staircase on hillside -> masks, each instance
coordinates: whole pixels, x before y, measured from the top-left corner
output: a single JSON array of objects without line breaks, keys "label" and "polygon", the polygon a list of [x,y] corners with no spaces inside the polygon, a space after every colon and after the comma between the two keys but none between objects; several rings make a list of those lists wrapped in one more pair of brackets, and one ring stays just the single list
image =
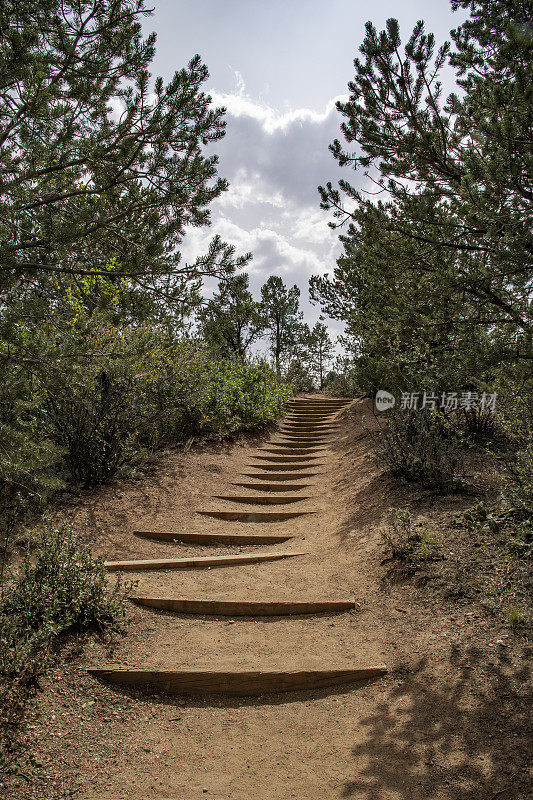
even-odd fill
[{"label": "staircase on hillside", "polygon": [[[257,452],[248,468],[231,486],[250,493],[217,494],[212,498],[230,505],[231,511],[214,508],[197,509],[198,516],[205,520],[213,519],[227,523],[227,532],[206,531],[194,533],[135,531],[135,536],[160,541],[205,545],[225,545],[262,546],[287,542],[298,547],[296,537],[290,533],[290,521],[305,516],[312,520],[319,513],[308,503],[314,499],[311,490],[320,486],[308,481],[322,474],[331,439],[340,429],[339,416],[349,402],[343,398],[298,397],[289,401],[277,435]],[[88,670],[97,678],[121,685],[139,687],[151,691],[185,694],[261,695],[266,693],[322,688],[374,677],[386,672],[383,666],[362,665],[349,669],[335,669],[324,654],[325,668],[304,670],[252,670],[218,671],[215,664],[195,670],[161,669],[145,664],[135,668],[113,666]],[[353,602],[348,599],[280,601],[275,598],[210,600],[203,597],[133,596],[131,602],[147,608],[187,614],[258,618],[307,614],[342,613],[353,607]],[[105,562],[108,571],[149,571],[233,567],[244,564],[293,558],[306,555],[299,549],[283,549],[269,552],[188,558],[146,559]],[[286,521],[286,533],[269,533],[269,525]],[[251,532],[235,532],[234,522],[243,523]]]}]

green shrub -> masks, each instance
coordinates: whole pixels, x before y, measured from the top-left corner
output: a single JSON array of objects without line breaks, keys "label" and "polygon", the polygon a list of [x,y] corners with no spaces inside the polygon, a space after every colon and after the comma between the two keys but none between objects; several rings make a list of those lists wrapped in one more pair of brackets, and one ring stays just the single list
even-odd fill
[{"label": "green shrub", "polygon": [[239,363],[223,360],[210,365],[207,381],[206,396],[202,405],[202,426],[205,431],[221,434],[225,432],[231,433],[241,429],[251,429],[263,424],[275,421],[282,413],[285,401],[292,393],[290,387],[279,382],[266,362],[261,361],[254,364]]},{"label": "green shrub", "polygon": [[369,429],[374,442],[377,460],[388,467],[393,475],[418,483],[425,487],[445,492],[459,489],[465,485],[462,444],[454,428],[443,415],[428,409],[394,409],[379,424],[379,430]]},{"label": "green shrub", "polygon": [[45,391],[44,407],[47,415],[50,437],[64,452],[63,457],[72,481],[88,487],[108,481],[128,459],[132,453],[135,435],[135,421],[131,405],[133,381],[124,381],[110,376],[103,369],[93,382],[90,375],[86,382],[70,383],[65,382],[60,391]]},{"label": "green shrub", "polygon": [[108,591],[106,573],[102,560],[93,558],[90,549],[79,533],[74,532],[70,524],[65,523],[60,526],[46,525],[37,537],[32,552],[28,550],[18,570],[9,574],[1,587],[0,604],[0,686],[4,697],[10,686],[29,683],[46,670],[52,658],[54,641],[67,630],[94,628],[101,630],[118,627],[125,620],[125,592],[119,577],[112,589]]},{"label": "green shrub", "polygon": [[409,510],[390,508],[392,516],[391,523],[386,530],[381,532],[382,540],[391,553],[392,558],[403,561],[428,560],[434,557],[434,549],[435,545],[434,538],[431,534],[414,530],[411,516]]},{"label": "green shrub", "polygon": [[286,381],[292,388],[295,393],[302,392],[312,392],[316,390],[313,380],[306,365],[299,358],[293,358],[289,364],[286,376]]},{"label": "green shrub", "polygon": [[508,536],[509,550],[517,557],[531,557],[533,553],[533,396],[529,387],[525,386],[504,398],[499,410],[498,420],[506,436],[508,448],[498,457],[504,468],[504,485],[500,505],[500,517],[502,525]]},{"label": "green shrub", "polygon": [[[44,414],[41,434],[60,448],[70,481],[89,487],[105,482],[123,469],[141,462],[146,454],[184,440],[192,435],[223,435],[274,421],[282,412],[285,400],[292,393],[288,386],[279,382],[266,362],[249,363],[224,359],[213,359],[200,342],[192,340],[177,341],[154,326],[146,325],[120,330],[92,321],[83,338],[87,356],[70,359],[61,369],[41,373],[39,386]],[[67,331],[65,342],[71,342]]]},{"label": "green shrub", "polygon": [[23,718],[28,689],[53,664],[56,646],[61,636],[69,631],[92,628],[104,631],[121,628],[125,623],[125,590],[119,578],[112,589],[108,590],[105,570],[102,561],[93,559],[89,548],[69,524],[45,526],[36,539],[31,554],[29,550],[17,572],[11,572],[1,584],[0,603],[0,773],[6,775],[23,774],[24,764],[33,764],[32,757],[19,733],[19,724]]}]

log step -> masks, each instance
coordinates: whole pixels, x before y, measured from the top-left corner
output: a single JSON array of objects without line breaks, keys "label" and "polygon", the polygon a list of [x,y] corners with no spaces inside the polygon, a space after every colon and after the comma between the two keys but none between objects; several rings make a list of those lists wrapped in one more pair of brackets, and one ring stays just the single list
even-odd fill
[{"label": "log step", "polygon": [[338,412],[338,406],[326,407],[302,407],[295,405],[285,406],[285,414],[292,414],[325,415],[332,415]]},{"label": "log step", "polygon": [[294,538],[290,535],[272,534],[255,535],[249,534],[209,533],[185,533],[174,531],[133,531],[134,535],[156,541],[165,541],[212,545],[259,545],[280,543]]},{"label": "log step", "polygon": [[253,696],[271,693],[318,689],[374,678],[386,674],[386,667],[381,666],[334,670],[268,671],[251,670],[241,671],[188,670],[113,668],[88,670],[89,674],[99,679],[115,684],[173,694],[197,695],[212,694],[239,696]]},{"label": "log step", "polygon": [[322,429],[318,430],[313,428],[306,428],[282,427],[278,429],[279,434],[283,436],[290,435],[307,437],[308,439],[312,437],[317,437],[316,443],[318,443],[318,437],[330,436],[338,431],[335,429]]},{"label": "log step", "polygon": [[327,437],[331,435],[330,432],[300,432],[289,429],[285,430],[279,430],[279,435],[290,439],[294,441],[320,444],[324,444]]},{"label": "log step", "polygon": [[[283,445],[283,443],[276,446],[262,448],[257,452],[279,455],[292,455],[296,456],[317,455],[324,453],[324,448],[320,447],[288,447]],[[274,445],[277,443],[271,443]]]},{"label": "log step", "polygon": [[280,420],[280,424],[301,424],[324,425],[328,425],[335,424],[335,420],[327,418],[309,418],[306,414],[305,416],[299,417],[286,416]]},{"label": "log step", "polygon": [[296,403],[309,404],[338,404],[345,405],[351,402],[351,398],[339,397],[322,396],[320,397],[294,397],[287,400],[286,404]]},{"label": "log step", "polygon": [[296,419],[289,419],[286,417],[280,421],[284,424],[288,424],[298,426],[303,425],[307,425],[317,427],[338,427],[340,423],[336,420],[323,420],[303,419],[305,418],[294,420]]},{"label": "log step", "polygon": [[304,442],[295,441],[286,438],[282,440],[278,439],[268,442],[268,448],[289,449],[295,453],[301,452],[305,453],[309,451],[318,452],[326,452],[329,448],[329,443],[322,441],[316,441]]},{"label": "log step", "polygon": [[296,407],[286,409],[286,415],[308,417],[332,417],[337,413],[337,409],[301,409]]},{"label": "log step", "polygon": [[326,405],[322,404],[290,404],[285,407],[286,413],[336,413],[344,408],[345,404],[342,405],[338,404],[330,404]]},{"label": "log step", "polygon": [[283,423],[282,427],[280,427],[280,430],[288,430],[298,432],[331,432],[336,430],[340,427],[330,424],[312,425],[308,423]]},{"label": "log step", "polygon": [[[214,497],[221,500],[252,505],[275,505],[295,503],[310,499],[310,496],[264,496],[254,495],[247,496],[233,495],[223,496],[215,495]],[[260,488],[256,486],[252,488]]]},{"label": "log step", "polygon": [[288,432],[295,433],[302,433],[309,437],[309,433],[314,433],[318,436],[324,436],[332,431],[323,429],[325,428],[320,428],[309,431],[302,431],[299,426],[295,428],[292,424],[281,421],[277,432],[281,432],[282,428],[287,434]]},{"label": "log step", "polygon": [[265,553],[245,555],[215,556],[187,558],[169,559],[113,561],[108,561],[103,564],[108,571],[127,571],[162,570],[170,569],[174,570],[229,566],[245,564],[263,561],[270,561],[303,555],[307,553],[297,551],[282,553]]},{"label": "log step", "polygon": [[[276,473],[270,472],[266,474],[256,473],[243,473],[243,476],[262,481],[289,481],[305,479],[319,476],[324,473],[316,472],[311,473],[309,472],[304,472],[296,474],[294,472]],[[252,466],[257,468],[257,464]]]},{"label": "log step", "polygon": [[294,470],[301,470],[302,468],[309,467],[313,468],[325,465],[322,463],[296,463],[292,462],[282,464],[278,463],[270,464],[269,463],[255,464],[248,465],[249,467],[268,471],[269,470],[280,470],[278,471],[287,470],[289,471]]},{"label": "log step", "polygon": [[340,397],[335,398],[331,397],[309,398],[310,397],[300,398],[294,398],[294,397],[287,400],[286,405],[291,404],[298,404],[313,405],[323,404],[332,405],[330,404],[346,405],[351,402],[352,399]]},{"label": "log step", "polygon": [[[274,492],[291,492],[311,488],[312,484],[300,484],[260,483],[249,483],[244,482],[240,483],[232,483],[231,485],[233,486],[255,490]],[[271,476],[265,476],[266,480],[270,480]]]},{"label": "log step", "polygon": [[321,454],[314,455],[300,454],[290,452],[289,454],[273,455],[253,455],[252,457],[262,461],[286,463],[287,462],[309,462],[321,457]]},{"label": "log step", "polygon": [[319,438],[322,439],[327,436],[331,435],[331,431],[320,430],[316,431],[300,431],[299,429],[287,428],[284,429],[280,427],[278,430],[279,435],[285,436],[289,435],[294,436],[301,436],[307,439],[314,437],[318,440]]},{"label": "log step", "polygon": [[300,447],[316,446],[317,445],[323,447],[322,452],[327,452],[329,445],[326,437],[322,435],[318,436],[314,435],[308,436],[303,436],[302,434],[280,433],[285,437],[284,442],[289,447],[293,445]]},{"label": "log step", "polygon": [[200,510],[195,513],[212,518],[231,521],[260,523],[269,522],[279,522],[303,516],[318,513],[314,511],[309,511],[257,512],[204,510]]},{"label": "log step", "polygon": [[324,414],[320,413],[315,414],[300,412],[291,412],[283,416],[283,419],[293,421],[303,421],[324,423],[334,421],[335,417],[334,413],[329,414],[329,413]]},{"label": "log step", "polygon": [[354,601],[303,601],[289,602],[279,601],[275,602],[253,601],[197,600],[177,598],[142,597],[131,596],[129,600],[140,606],[182,613],[205,615],[228,616],[283,616],[347,611],[354,608]]}]

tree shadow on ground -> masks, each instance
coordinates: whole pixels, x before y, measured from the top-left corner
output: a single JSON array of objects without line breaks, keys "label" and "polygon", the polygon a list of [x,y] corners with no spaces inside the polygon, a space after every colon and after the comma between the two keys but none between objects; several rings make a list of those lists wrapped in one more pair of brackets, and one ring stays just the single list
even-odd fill
[{"label": "tree shadow on ground", "polygon": [[381,702],[370,716],[359,721],[365,732],[365,741],[353,748],[358,774],[344,784],[340,797],[357,800],[495,800],[525,800],[530,797],[527,770],[531,760],[531,731],[530,727],[531,686],[525,647],[519,657],[509,658],[504,647],[489,655],[475,648],[465,651],[455,646],[451,652],[450,660],[436,676],[427,671],[423,663],[390,691],[387,702]]}]

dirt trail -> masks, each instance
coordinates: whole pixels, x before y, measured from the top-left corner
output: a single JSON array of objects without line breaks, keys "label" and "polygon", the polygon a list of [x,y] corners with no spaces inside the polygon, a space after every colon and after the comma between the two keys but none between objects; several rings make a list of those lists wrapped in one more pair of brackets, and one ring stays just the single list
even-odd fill
[{"label": "dirt trail", "polygon": [[[360,421],[365,406],[358,401],[335,415],[340,425],[326,440],[313,476],[293,481],[306,487],[290,493],[310,498],[283,508],[318,512],[282,522],[231,522],[196,515],[195,510],[258,510],[258,506],[217,499],[213,496],[258,494],[259,490],[232,486],[236,482],[260,483],[242,475],[262,472],[253,466],[258,450],[290,439],[276,430],[269,439],[178,455],[154,477],[137,484],[110,488],[85,503],[78,516],[88,515],[96,549],[110,559],[145,559],[298,550],[307,554],[285,560],[202,570],[133,573],[136,595],[221,600],[352,600],[353,611],[313,615],[249,617],[193,616],[133,606],[130,633],[111,648],[95,640],[73,655],[70,667],[56,670],[45,683],[46,691],[33,710],[33,722],[42,740],[39,758],[48,775],[37,789],[22,788],[16,798],[78,798],[82,800],[194,800],[205,797],[215,800],[342,800],[490,800],[501,788],[503,800],[522,798],[525,742],[519,737],[523,718],[511,722],[505,702],[495,707],[494,696],[515,697],[525,677],[517,651],[493,649],[492,661],[480,653],[479,640],[501,636],[461,608],[432,609],[418,598],[417,590],[384,585],[379,531],[390,506],[399,502],[380,470],[374,466]],[[117,666],[186,669],[253,670],[343,669],[384,663],[390,671],[380,679],[316,690],[247,697],[185,697],[137,690],[104,683],[87,674],[87,668]],[[280,544],[256,546],[202,546],[178,542],[159,542],[133,536],[132,529],[248,533],[291,535],[292,539]],[[513,736],[514,765],[500,745],[504,736]]]}]

